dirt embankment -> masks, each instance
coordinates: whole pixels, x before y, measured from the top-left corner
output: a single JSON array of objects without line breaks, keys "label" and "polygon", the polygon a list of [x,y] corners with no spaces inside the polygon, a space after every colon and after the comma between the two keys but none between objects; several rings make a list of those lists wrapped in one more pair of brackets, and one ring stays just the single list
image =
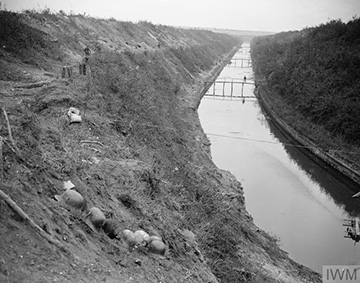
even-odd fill
[{"label": "dirt embankment", "polygon": [[[344,158],[340,158],[331,153],[329,150],[325,150],[320,147],[320,145],[315,142],[306,135],[300,133],[286,123],[286,121],[278,116],[273,109],[275,104],[273,99],[271,102],[268,98],[268,94],[269,90],[264,86],[260,86],[257,91],[257,96],[264,111],[269,115],[276,126],[282,129],[295,141],[299,143],[302,147],[321,159],[332,167],[339,172],[356,183],[360,185],[360,171],[356,170],[353,165],[354,163],[349,161]],[[359,191],[354,191],[355,194]]]},{"label": "dirt embankment", "polygon": [[[23,15],[1,12],[0,81],[1,106],[0,135],[3,139],[1,166],[2,181],[1,188],[48,236],[43,237],[4,201],[0,200],[0,281],[15,282],[320,282],[318,274],[292,261],[277,245],[276,241],[255,226],[250,215],[246,212],[242,188],[239,182],[229,173],[218,169],[211,160],[208,141],[201,128],[196,109],[205,79],[211,77],[240,42],[232,37],[205,31],[176,29],[144,22],[137,24],[75,16],[29,13]],[[140,230],[161,237],[166,246],[165,256],[154,255],[145,246],[130,251],[119,238],[123,229]],[[63,193],[63,181],[71,180],[87,203],[81,212],[55,200],[55,196]],[[115,238],[93,227],[87,214],[91,207],[98,207],[113,224]],[[87,45],[92,52],[87,63],[86,75],[79,75],[78,65],[85,55],[83,50]],[[67,113],[70,106],[80,109],[81,123],[70,123]],[[60,78],[63,65],[74,68],[71,78]]]},{"label": "dirt embankment", "polygon": [[[263,99],[266,108],[274,110],[269,112],[281,125],[290,134],[313,153],[347,177],[360,184],[360,155],[358,138],[360,130],[357,115],[359,111],[359,106],[354,99],[358,94],[359,82],[356,61],[359,56],[359,42],[354,41],[358,36],[356,31],[360,28],[360,22],[357,18],[345,24],[340,21],[331,21],[321,26],[294,32],[281,33],[271,36],[254,38],[251,45],[253,49],[251,53],[256,79],[259,84],[259,94]],[[340,49],[342,54],[338,55]]]}]

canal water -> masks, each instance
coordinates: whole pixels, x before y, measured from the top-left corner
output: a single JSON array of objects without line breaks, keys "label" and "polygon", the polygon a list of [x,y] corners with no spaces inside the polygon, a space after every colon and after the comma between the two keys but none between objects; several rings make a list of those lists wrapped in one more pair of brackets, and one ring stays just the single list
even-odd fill
[{"label": "canal water", "polygon": [[[253,216],[255,224],[277,239],[281,248],[289,253],[291,258],[321,273],[323,265],[360,265],[360,243],[356,244],[350,239],[344,238],[346,227],[342,226],[344,219],[350,219],[360,215],[360,199],[351,198],[355,192],[360,191],[360,187],[332,169],[314,156],[309,155],[303,148],[298,147],[278,130],[262,112],[257,100],[250,98],[222,98],[221,94],[230,94],[230,84],[219,83],[209,89],[208,94],[215,94],[220,96],[204,96],[199,107],[199,113],[201,124],[211,143],[212,158],[218,167],[230,171],[243,185],[247,211]],[[247,83],[253,81],[252,70],[244,60],[242,69],[239,60],[232,60],[232,65],[227,65],[217,79],[221,81],[242,81],[245,75]],[[253,96],[254,86],[249,84],[236,84],[232,91],[233,95],[246,96]],[[250,58],[250,46],[245,43],[232,59]]]}]

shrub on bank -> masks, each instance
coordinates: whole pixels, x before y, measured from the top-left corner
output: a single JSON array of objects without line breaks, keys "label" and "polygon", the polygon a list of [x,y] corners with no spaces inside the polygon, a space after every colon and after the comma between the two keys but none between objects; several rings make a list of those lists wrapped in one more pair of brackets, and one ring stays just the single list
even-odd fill
[{"label": "shrub on bank", "polygon": [[360,19],[354,19],[346,24],[339,21],[332,21],[313,28],[308,28],[301,31],[286,32],[253,40],[251,52],[255,74],[264,92],[279,116],[301,133],[319,144],[324,150],[334,152],[341,158],[350,162],[355,166],[360,160],[358,144],[360,140],[360,125],[357,120],[360,112],[360,102],[358,98],[358,90],[360,86],[360,72],[358,66],[360,62],[360,40],[359,42]]},{"label": "shrub on bank", "polygon": [[357,115],[360,111],[360,105],[357,92],[360,86],[360,72],[358,66],[360,62],[360,40],[359,42],[360,19],[355,19],[345,24],[340,21],[332,21],[326,24],[296,32],[281,33],[269,37],[255,39],[252,44],[252,56],[254,63],[254,70],[257,75],[265,78],[269,87],[283,98],[286,103],[304,116],[309,117],[313,123],[323,126],[327,130],[335,135],[343,135],[347,141],[355,144],[360,141],[360,125],[357,120]]}]

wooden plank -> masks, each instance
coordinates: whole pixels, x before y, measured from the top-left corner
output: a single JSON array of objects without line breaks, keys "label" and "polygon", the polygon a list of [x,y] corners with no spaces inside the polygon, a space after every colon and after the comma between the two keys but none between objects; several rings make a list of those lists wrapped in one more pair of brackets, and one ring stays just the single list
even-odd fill
[{"label": "wooden plank", "polygon": [[360,192],[357,193],[352,196],[354,198],[360,197]]},{"label": "wooden plank", "polygon": [[212,97],[221,97],[225,98],[223,97],[228,98],[243,98],[254,99],[258,99],[254,96],[244,96],[234,95],[236,96],[225,95],[225,96],[217,94],[214,95],[210,93],[207,93],[203,96]]},{"label": "wooden plank", "polygon": [[214,81],[214,83],[228,83],[232,84],[230,83],[237,84],[246,84],[253,85],[256,83],[252,82],[238,81]]}]

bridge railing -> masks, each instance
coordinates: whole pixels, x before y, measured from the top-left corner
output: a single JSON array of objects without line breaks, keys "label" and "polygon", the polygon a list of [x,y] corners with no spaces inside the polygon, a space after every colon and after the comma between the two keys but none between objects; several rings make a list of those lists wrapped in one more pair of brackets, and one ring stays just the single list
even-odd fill
[{"label": "bridge railing", "polygon": [[243,68],[247,68],[252,67],[252,63],[250,58],[232,58],[228,63],[228,67]]},{"label": "bridge railing", "polygon": [[[256,98],[255,95],[244,95],[244,86],[247,85],[254,85],[256,84],[252,81],[245,81],[247,80],[240,81],[236,81],[217,80],[213,81],[206,81],[204,82],[205,86],[208,86],[208,90],[205,94],[205,96],[220,97],[242,98],[249,98],[253,99]],[[216,91],[216,85],[218,85],[222,86],[222,89],[220,93]],[[241,88],[241,90],[239,94],[238,86],[242,87]]]}]

